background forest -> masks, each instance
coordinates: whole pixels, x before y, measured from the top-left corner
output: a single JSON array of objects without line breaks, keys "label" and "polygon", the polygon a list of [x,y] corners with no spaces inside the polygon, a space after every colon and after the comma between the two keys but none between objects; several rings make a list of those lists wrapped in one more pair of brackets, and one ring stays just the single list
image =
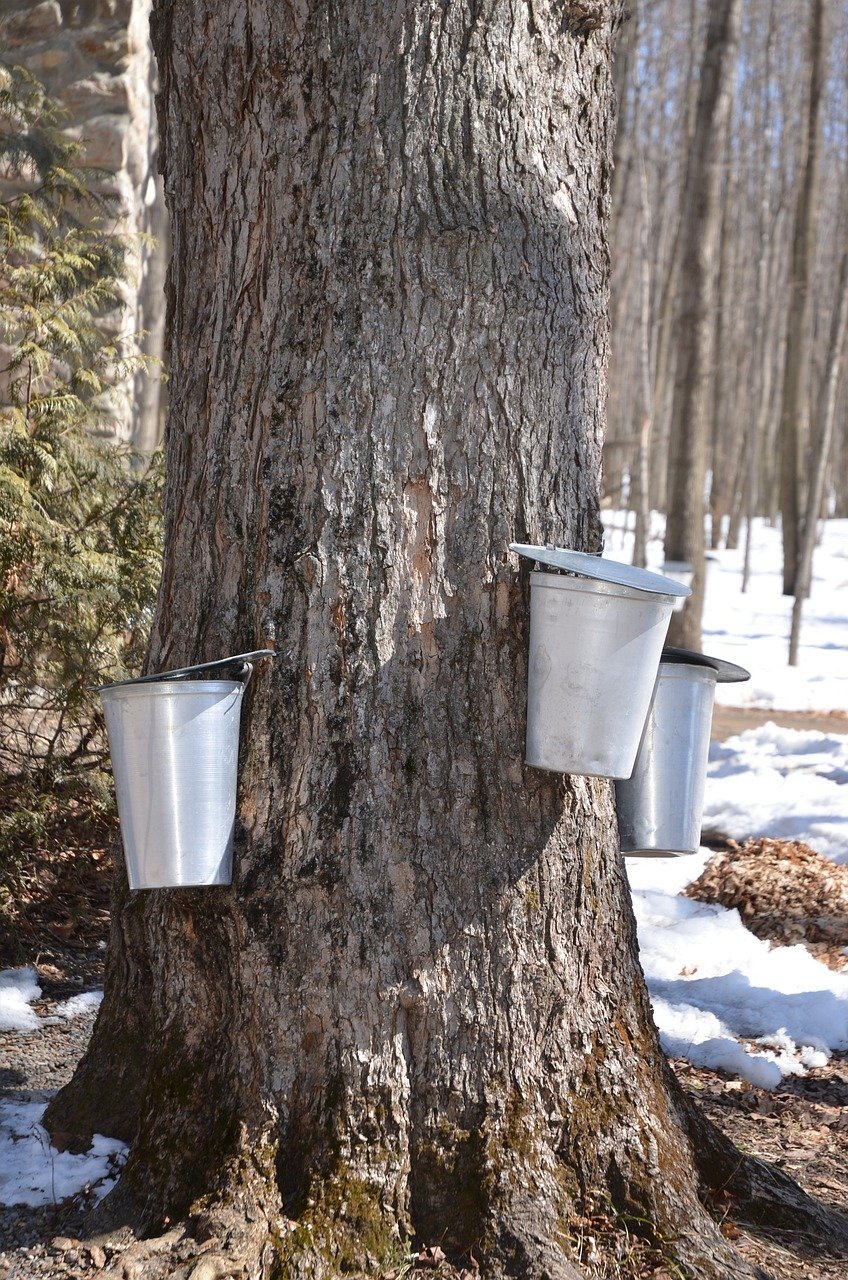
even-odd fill
[{"label": "background forest", "polygon": [[[656,0],[634,4],[618,39],[617,76],[620,103],[612,203],[613,293],[607,436],[604,461],[607,502],[616,507],[671,512],[680,499],[668,476],[676,441],[692,432],[692,420],[675,412],[675,380],[680,378],[680,341],[693,261],[686,256],[687,238],[700,217],[702,234],[697,246],[701,293],[709,295],[707,376],[703,388],[704,437],[698,443],[711,545],[736,545],[752,512],[784,521],[784,542],[801,535],[819,458],[825,463],[815,506],[823,516],[848,515],[846,486],[848,385],[838,374],[845,338],[846,236],[848,212],[848,5],[838,3],[747,0],[709,5],[701,0]],[[699,95],[710,50],[707,27],[725,9],[722,56],[728,96],[726,111],[700,112]],[[704,228],[704,209],[688,193],[715,153],[718,197],[714,223]],[[794,591],[794,572],[787,573],[784,589]],[[637,535],[637,558],[645,554]]]}]

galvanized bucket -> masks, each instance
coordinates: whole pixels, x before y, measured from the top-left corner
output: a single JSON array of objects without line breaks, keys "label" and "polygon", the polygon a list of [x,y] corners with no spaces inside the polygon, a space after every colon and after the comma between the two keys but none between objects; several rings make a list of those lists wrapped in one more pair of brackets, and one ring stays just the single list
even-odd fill
[{"label": "galvanized bucket", "polygon": [[[130,888],[136,889],[220,885],[231,883],[241,702],[256,659],[273,651],[259,651],[211,663],[111,685],[101,689]],[[236,678],[224,679],[192,678],[232,667]]]},{"label": "galvanized bucket", "polygon": [[590,776],[627,777],[632,771],[646,718],[674,599],[689,589],[655,574],[566,549],[514,546],[517,553],[570,573],[531,572],[531,607],[525,763],[545,770]]},{"label": "galvanized bucket", "polygon": [[632,777],[616,782],[616,804],[622,853],[628,856],[677,856],[695,852],[699,848],[712,715],[716,684],[750,679],[750,673],[736,665],[689,651],[668,647],[663,651],[650,711]]}]

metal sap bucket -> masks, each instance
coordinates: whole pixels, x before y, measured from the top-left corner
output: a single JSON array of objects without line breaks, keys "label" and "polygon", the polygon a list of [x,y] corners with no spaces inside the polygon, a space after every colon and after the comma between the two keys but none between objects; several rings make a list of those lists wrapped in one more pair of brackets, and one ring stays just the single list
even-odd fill
[{"label": "metal sap bucket", "polygon": [[531,606],[525,763],[534,767],[564,773],[615,778],[630,776],[650,703],[661,652],[675,597],[690,594],[687,587],[647,571],[566,549],[514,545],[510,548],[523,556],[568,572],[531,572]]},{"label": "metal sap bucket", "polygon": [[[221,885],[231,883],[241,702],[256,660],[274,652],[265,650],[111,685],[101,689],[130,889]],[[218,672],[225,674],[229,667],[236,678],[194,678]]]},{"label": "metal sap bucket", "polygon": [[632,776],[615,784],[621,852],[629,856],[671,856],[694,853],[699,848],[712,715],[716,684],[748,680],[751,674],[737,665],[686,650],[667,647],[663,651],[650,711]]}]

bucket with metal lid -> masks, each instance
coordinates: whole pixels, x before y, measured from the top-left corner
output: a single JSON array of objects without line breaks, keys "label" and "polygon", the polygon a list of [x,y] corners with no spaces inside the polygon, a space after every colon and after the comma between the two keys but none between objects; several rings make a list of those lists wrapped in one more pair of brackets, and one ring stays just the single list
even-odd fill
[{"label": "bucket with metal lid", "polygon": [[263,650],[110,685],[101,689],[130,889],[223,885],[231,883],[241,702],[256,659],[273,655],[273,650]]},{"label": "bucket with metal lid", "polygon": [[716,684],[748,680],[751,674],[737,665],[691,651],[668,646],[663,650],[650,711],[632,777],[616,782],[616,804],[622,853],[628,856],[676,856],[694,852],[699,848],[713,705]]},{"label": "bucket with metal lid", "polygon": [[547,567],[547,571],[531,573],[531,606],[525,763],[541,769],[575,774],[616,778],[630,776],[650,703],[660,655],[675,598],[689,594],[688,588],[660,575],[584,553],[553,547],[513,545],[510,550]]}]

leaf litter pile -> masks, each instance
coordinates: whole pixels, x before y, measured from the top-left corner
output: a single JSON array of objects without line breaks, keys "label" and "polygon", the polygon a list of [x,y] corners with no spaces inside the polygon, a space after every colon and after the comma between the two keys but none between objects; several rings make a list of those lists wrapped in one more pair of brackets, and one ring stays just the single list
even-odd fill
[{"label": "leaf litter pile", "polygon": [[804,944],[813,955],[833,969],[845,969],[848,958],[848,866],[838,865],[816,853],[809,845],[796,841],[762,838],[739,844],[729,840],[727,849],[715,854],[701,875],[685,889],[686,895],[697,900],[739,910],[743,923],[756,936],[779,945]]}]

